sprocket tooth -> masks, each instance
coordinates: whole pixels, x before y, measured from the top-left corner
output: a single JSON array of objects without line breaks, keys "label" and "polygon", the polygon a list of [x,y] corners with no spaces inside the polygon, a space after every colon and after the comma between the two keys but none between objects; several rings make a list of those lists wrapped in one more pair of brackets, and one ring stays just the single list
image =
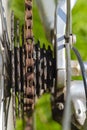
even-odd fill
[{"label": "sprocket tooth", "polygon": [[53,55],[52,57],[52,51],[50,47],[51,46],[48,46],[47,55],[47,83],[48,89],[50,92],[53,86],[53,72],[55,67],[53,65],[53,57],[52,59]]},{"label": "sprocket tooth", "polygon": [[36,69],[36,92],[37,96],[40,96],[40,90],[41,86],[40,81],[41,80],[40,73],[40,54],[41,56],[40,51],[40,45],[39,40],[38,42],[35,46],[36,56],[36,65],[35,63]]}]

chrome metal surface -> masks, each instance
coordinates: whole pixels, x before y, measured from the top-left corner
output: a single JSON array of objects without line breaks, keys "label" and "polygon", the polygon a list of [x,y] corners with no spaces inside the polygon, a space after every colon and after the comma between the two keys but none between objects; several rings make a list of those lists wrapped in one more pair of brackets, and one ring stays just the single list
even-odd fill
[{"label": "chrome metal surface", "polygon": [[36,1],[39,11],[42,22],[44,26],[45,31],[48,39],[51,41],[51,35],[52,37],[51,32],[54,28],[54,22],[55,16],[54,18],[55,12],[55,1],[54,0],[50,0],[50,3],[49,0],[45,1],[46,0],[36,0]]},{"label": "chrome metal surface", "polygon": [[[79,61],[73,60],[71,62],[72,75],[73,76],[81,76],[81,72],[79,63],[77,62]],[[84,62],[84,66],[87,74],[87,62]]]},{"label": "chrome metal surface", "polygon": [[71,84],[71,89],[70,87],[71,94],[71,98],[73,105],[75,118],[80,125],[83,126],[85,122],[86,116],[86,100],[84,86],[83,81],[72,81]]},{"label": "chrome metal surface", "polygon": [[65,54],[65,50],[64,46],[65,42],[64,36],[65,34],[66,20],[66,1],[64,0],[62,0],[58,2],[58,4],[56,12],[56,62],[57,66],[56,64],[57,68],[56,67],[57,75],[57,88],[62,88],[66,86],[66,65]]}]

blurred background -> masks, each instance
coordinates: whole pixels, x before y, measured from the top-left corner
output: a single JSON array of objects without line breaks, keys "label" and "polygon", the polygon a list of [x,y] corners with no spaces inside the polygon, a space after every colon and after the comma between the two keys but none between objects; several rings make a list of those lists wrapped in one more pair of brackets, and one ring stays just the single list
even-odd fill
[{"label": "blurred background", "polygon": [[[73,16],[72,19],[73,33],[76,34],[77,38],[76,47],[76,49],[77,47],[81,55],[83,60],[87,61],[87,0],[77,0],[77,2],[74,8],[73,7],[72,16]],[[52,120],[51,111],[50,100],[50,96],[49,94],[45,94],[39,99],[35,107],[36,123],[36,130],[61,130],[61,126],[57,123]],[[45,46],[51,45],[51,47],[52,47],[51,43],[48,42],[46,38],[43,26],[40,20],[38,9],[36,5],[35,0],[33,0],[33,26],[34,36],[36,40],[39,39],[41,43],[41,47],[44,42],[47,45]],[[14,9],[15,16],[20,20],[20,24],[21,26],[24,22],[24,0],[10,0],[11,8],[13,11]],[[22,122],[23,121],[19,120],[17,122],[17,129],[15,130],[22,130]],[[73,54],[72,53],[72,58],[75,58]]]}]

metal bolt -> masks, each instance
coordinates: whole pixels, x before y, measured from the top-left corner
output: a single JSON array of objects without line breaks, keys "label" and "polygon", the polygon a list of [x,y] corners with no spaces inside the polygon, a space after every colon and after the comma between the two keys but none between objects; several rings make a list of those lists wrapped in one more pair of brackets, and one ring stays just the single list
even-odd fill
[{"label": "metal bolt", "polygon": [[72,34],[71,36],[70,34],[70,44],[71,46],[76,43],[76,35]]},{"label": "metal bolt", "polygon": [[58,108],[59,110],[63,110],[64,108],[64,107],[63,103],[57,103]]}]

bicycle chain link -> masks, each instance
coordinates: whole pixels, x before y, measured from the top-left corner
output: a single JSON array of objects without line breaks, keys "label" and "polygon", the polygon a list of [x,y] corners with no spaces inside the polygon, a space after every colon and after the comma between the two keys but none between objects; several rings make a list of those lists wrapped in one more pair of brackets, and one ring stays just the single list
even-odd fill
[{"label": "bicycle chain link", "polygon": [[33,129],[33,117],[34,103],[35,91],[34,76],[34,64],[33,53],[33,49],[34,41],[32,27],[33,29],[32,14],[32,0],[25,0],[25,22],[24,39],[25,55],[25,79],[24,94],[24,115],[26,112],[26,121],[25,119],[26,123],[26,128],[24,129],[31,130]]}]

